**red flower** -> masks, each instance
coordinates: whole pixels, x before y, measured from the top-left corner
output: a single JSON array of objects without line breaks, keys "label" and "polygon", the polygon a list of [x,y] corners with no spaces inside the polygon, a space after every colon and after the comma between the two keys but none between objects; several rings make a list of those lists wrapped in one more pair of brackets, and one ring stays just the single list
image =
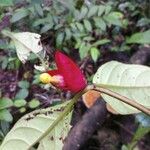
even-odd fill
[{"label": "red flower", "polygon": [[78,66],[68,57],[59,51],[56,51],[55,55],[55,59],[57,67],[57,70],[50,70],[47,72],[50,76],[49,80],[48,81],[52,83],[55,86],[61,89],[65,90],[69,90],[75,93],[80,91],[86,87],[86,81],[84,76]]}]

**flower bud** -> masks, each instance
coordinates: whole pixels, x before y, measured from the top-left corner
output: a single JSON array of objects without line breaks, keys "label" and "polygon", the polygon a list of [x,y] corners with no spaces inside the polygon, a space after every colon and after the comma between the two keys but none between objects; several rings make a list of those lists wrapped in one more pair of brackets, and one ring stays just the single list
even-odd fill
[{"label": "flower bud", "polygon": [[42,73],[39,78],[42,83],[46,84],[51,82],[51,78],[53,78],[47,73]]}]

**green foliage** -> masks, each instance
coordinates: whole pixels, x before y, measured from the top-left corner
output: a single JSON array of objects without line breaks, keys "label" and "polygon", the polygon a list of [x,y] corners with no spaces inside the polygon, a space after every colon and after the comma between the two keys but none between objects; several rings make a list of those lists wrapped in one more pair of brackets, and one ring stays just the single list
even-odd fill
[{"label": "green foliage", "polygon": [[17,107],[21,107],[26,105],[28,103],[23,99],[18,99],[14,101],[14,106]]},{"label": "green foliage", "polygon": [[18,81],[18,86],[21,88],[29,88],[29,84],[30,85],[28,81],[24,80],[23,80],[19,82]]},{"label": "green foliage", "polygon": [[[52,3],[53,4],[48,6],[42,4],[41,0],[37,2],[33,1],[24,7],[16,9],[12,14],[11,23],[20,28],[19,23],[26,25],[27,21],[30,26],[30,31],[35,32],[41,33],[52,32],[54,33],[54,37],[50,37],[54,39],[55,43],[54,47],[66,50],[67,52],[74,47],[79,50],[80,58],[82,59],[87,56],[91,55],[90,48],[93,47],[93,43],[97,41],[97,36],[99,36],[99,40],[103,36],[105,37],[106,28],[112,27],[112,25],[117,26],[120,28],[124,27],[123,21],[124,21],[123,15],[121,12],[113,11],[112,6],[108,4],[98,5],[94,4],[94,3],[89,6],[85,4],[81,5],[80,9],[76,8],[76,1],[70,1],[68,7],[68,1],[62,2],[57,0]],[[94,47],[99,51],[100,44]],[[87,37],[91,38],[91,40],[86,40]],[[96,33],[96,35],[93,36],[93,33]],[[99,53],[98,55],[99,58]]]},{"label": "green foliage", "polygon": [[29,15],[29,11],[26,9],[24,8],[20,8],[22,9],[17,9],[14,13],[11,19],[11,23],[14,23],[28,16]]},{"label": "green foliage", "polygon": [[10,112],[8,112],[10,111],[6,109],[2,109],[1,111],[0,109],[0,120],[4,120],[5,121],[10,122],[14,119],[13,118]]},{"label": "green foliage", "polygon": [[19,68],[21,63],[20,62],[17,56],[16,55],[15,50],[11,42],[10,45],[8,41],[3,39],[2,41],[0,38],[0,47],[1,51],[3,48],[4,53],[8,54],[6,55],[0,55],[0,67],[3,69],[11,69],[9,70],[13,69],[14,70]]},{"label": "green foliage", "polygon": [[94,61],[95,63],[100,55],[100,52],[99,51],[96,47],[92,47],[90,50],[91,56]]},{"label": "green foliage", "polygon": [[13,4],[13,0],[0,0],[0,7],[7,6],[12,6]]},{"label": "green foliage", "polygon": [[33,109],[38,107],[40,104],[40,102],[38,100],[34,99],[33,99],[28,103],[29,107]]},{"label": "green foliage", "polygon": [[49,145],[50,145],[52,150],[53,149],[61,150],[63,145],[63,141],[67,135],[69,130],[70,130],[70,123],[72,112],[70,112],[73,104],[72,101],[70,102],[66,102],[62,104],[51,107],[44,109],[40,109],[32,112],[28,114],[23,117],[17,122],[9,133],[8,133],[0,147],[1,150],[18,150],[22,149],[23,150],[30,149],[34,144],[40,140],[40,143],[38,149],[41,149],[41,146],[43,150],[49,150]]},{"label": "green foliage", "polygon": [[0,145],[2,141],[5,136],[9,131],[10,127],[10,124],[8,122],[4,121],[0,121]]},{"label": "green foliage", "polygon": [[146,30],[148,31],[136,33],[131,36],[131,37],[127,39],[127,43],[129,44],[133,43],[144,44],[150,44],[150,30]]},{"label": "green foliage", "polygon": [[[125,64],[115,61],[111,61],[102,65],[97,71],[93,78],[93,83],[100,86],[104,87],[131,99],[133,99],[138,103],[144,106],[149,109],[150,105],[149,101],[150,97],[149,93],[150,91],[150,82],[149,78],[150,72],[150,68],[146,66],[130,64]],[[139,112],[140,111],[134,108],[129,105],[122,103],[124,102],[119,101],[112,97],[105,94],[102,94],[102,96],[107,103],[116,111],[121,114],[130,114]]]},{"label": "green foliage", "polygon": [[[89,5],[84,2],[80,3],[72,0],[68,2],[67,0],[62,2],[58,0],[52,2],[47,4],[45,1],[37,0],[39,1],[28,1],[28,4],[25,4],[21,7],[12,10],[11,23],[11,30],[22,30],[22,26],[26,26],[29,31],[40,33],[47,35],[52,35],[50,38],[54,41],[53,46],[56,48],[62,49],[69,53],[71,48],[75,48],[79,50],[79,54],[81,59],[89,55],[93,58],[92,54],[90,50],[92,47],[96,47],[100,53],[102,47],[109,43],[105,43],[102,45],[93,46],[93,43],[97,42],[98,40],[107,39],[109,38],[109,33],[105,31],[110,29],[116,32],[115,34],[121,33],[121,30],[130,27],[129,22],[132,22],[132,17],[136,17],[140,19],[134,24],[141,27],[149,25],[149,20],[147,15],[148,7],[146,2],[141,2],[141,3],[133,1],[129,2],[130,1],[124,2],[110,0],[109,2],[97,4],[93,1]],[[142,44],[149,43],[149,34],[146,32],[139,34],[137,32],[133,31],[130,38],[127,38],[127,41],[122,41],[129,43],[137,43]],[[129,50],[126,45],[126,43],[122,43],[122,45],[118,46],[114,46],[113,39],[109,39],[113,43],[108,44],[112,46],[111,50],[115,51],[122,50]],[[5,58],[3,61],[3,68],[5,68],[8,62]],[[126,18],[126,10],[128,10],[128,18]],[[19,2],[16,0],[14,1],[17,5]],[[7,1],[11,2],[11,0],[8,0],[4,2],[7,3]],[[87,36],[91,40],[87,40]],[[99,56],[99,54],[98,54],[97,59]]]},{"label": "green foliage", "polygon": [[139,140],[148,133],[150,132],[150,127],[147,127],[139,126],[134,135],[131,142],[126,146],[127,150],[133,150]]},{"label": "green foliage", "polygon": [[0,101],[0,110],[8,108],[12,106],[13,104],[12,100],[8,98],[2,98]]},{"label": "green foliage", "polygon": [[15,97],[15,99],[24,99],[28,96],[29,92],[28,89],[24,88],[22,89],[20,89],[17,93]]},{"label": "green foliage", "polygon": [[0,120],[8,121],[9,122],[13,120],[11,119],[13,119],[11,114],[8,109],[9,108],[14,105],[13,104],[13,103],[11,99],[7,98],[4,98],[0,99]]}]

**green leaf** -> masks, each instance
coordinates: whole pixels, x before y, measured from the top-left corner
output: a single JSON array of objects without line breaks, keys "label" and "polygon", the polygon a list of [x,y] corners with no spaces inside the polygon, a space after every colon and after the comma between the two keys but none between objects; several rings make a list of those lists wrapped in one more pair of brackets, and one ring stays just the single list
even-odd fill
[{"label": "green leaf", "polygon": [[0,0],[0,7],[8,6],[12,6],[13,4],[13,0]]},{"label": "green leaf", "polygon": [[7,98],[3,97],[5,98],[0,99],[0,110],[8,108],[14,105],[13,104],[13,103],[11,99]]},{"label": "green leaf", "polygon": [[145,127],[139,126],[135,133],[134,134],[133,138],[131,142],[131,143],[128,144],[128,149],[130,150],[134,149],[134,148],[137,143],[142,137],[150,132],[150,127]]},{"label": "green leaf", "polygon": [[4,110],[0,110],[0,120],[4,120],[8,122],[11,122],[13,119],[11,113],[6,109],[2,109]]},{"label": "green leaf", "polygon": [[106,30],[106,25],[105,21],[101,18],[94,18],[95,24],[95,26],[99,28],[104,31]]},{"label": "green leaf", "polygon": [[15,99],[25,99],[27,97],[29,93],[28,89],[20,89],[17,93],[15,97]]},{"label": "green leaf", "polygon": [[100,54],[99,50],[95,47],[92,47],[90,50],[91,56],[94,62],[96,62],[100,55]]},{"label": "green leaf", "polygon": [[[150,108],[150,101],[149,103],[150,97],[150,68],[146,66],[139,65],[127,64],[120,63],[116,61],[111,61],[107,63],[106,63],[99,68],[94,76],[93,81],[93,83],[111,90],[123,96],[127,97],[148,108]],[[112,97],[105,94],[102,94],[102,96],[107,103],[115,110],[119,113],[122,114],[129,114],[136,113],[140,112],[140,111]]]},{"label": "green leaf", "polygon": [[135,141],[137,142],[138,141],[146,134],[150,132],[150,127],[145,127],[139,126],[137,130],[136,129],[136,133],[135,133],[133,138],[132,141],[132,142]]},{"label": "green leaf", "polygon": [[64,38],[64,33],[62,32],[58,34],[56,38],[56,44],[59,49],[61,46],[62,46]]},{"label": "green leaf", "polygon": [[88,18],[92,17],[94,15],[98,12],[98,6],[92,6],[89,10],[88,15],[87,13]]},{"label": "green leaf", "polygon": [[75,32],[78,30],[78,29],[75,23],[71,23],[70,26],[72,31]]},{"label": "green leaf", "polygon": [[14,33],[9,31],[3,30],[2,33],[6,36],[10,37],[14,43],[14,45],[15,45],[18,58],[24,63],[25,63],[27,59],[30,55],[31,51],[32,52],[36,54],[42,51],[43,50],[42,45],[40,39],[41,35],[34,33],[28,32]]},{"label": "green leaf", "polygon": [[76,47],[76,49],[80,48],[80,46],[82,43],[81,39],[76,39],[75,49]]},{"label": "green leaf", "polygon": [[36,12],[40,15],[39,16],[43,17],[44,13],[43,14],[43,10],[40,4],[36,3],[38,4],[35,4],[35,8]]},{"label": "green leaf", "polygon": [[14,23],[24,18],[29,15],[29,11],[27,9],[23,8],[19,9],[17,9],[13,15],[11,19],[11,22]]},{"label": "green leaf", "polygon": [[46,23],[46,18],[42,18],[42,19],[35,20],[32,24],[33,27],[38,27],[36,26],[42,25]]},{"label": "green leaf", "polygon": [[76,25],[79,31],[82,32],[84,31],[84,28],[82,24],[78,22],[76,22]]},{"label": "green leaf", "polygon": [[88,20],[84,19],[83,23],[84,21],[84,25],[87,31],[91,32],[92,30],[92,26],[90,22]]},{"label": "green leaf", "polygon": [[107,39],[104,39],[100,40],[92,44],[93,46],[97,47],[97,46],[106,44],[110,42],[111,41]]},{"label": "green leaf", "polygon": [[54,26],[53,21],[52,23],[46,24],[42,27],[40,33],[44,33],[53,28],[53,24]]},{"label": "green leaf", "polygon": [[0,58],[2,61],[1,65],[2,69],[6,69],[8,65],[9,62],[7,57],[3,57],[1,58]]},{"label": "green leaf", "polygon": [[98,16],[100,16],[104,13],[106,6],[102,5],[100,5],[98,9]]},{"label": "green leaf", "polygon": [[72,34],[69,28],[66,28],[65,31],[65,40],[70,40],[72,36]]},{"label": "green leaf", "polygon": [[[49,150],[51,144],[51,149],[54,150],[62,150],[63,145],[65,138],[70,130],[71,126],[70,123],[72,114],[71,113],[66,117],[65,117],[63,122],[61,122],[56,126],[57,130],[58,131],[53,131],[41,141],[39,146],[38,149],[39,150],[43,150],[44,147],[44,150]],[[55,140],[57,141],[54,141]]]},{"label": "green leaf", "polygon": [[122,20],[123,16],[122,13],[116,12],[113,12],[109,13],[109,14],[104,16],[104,20],[113,25],[122,26],[123,26],[123,24]]},{"label": "green leaf", "polygon": [[34,99],[32,99],[28,104],[31,109],[32,107],[32,109],[37,107],[41,104],[40,103],[38,100]]},{"label": "green leaf", "polygon": [[29,84],[30,85],[28,81],[24,80],[23,80],[19,82],[18,81],[18,86],[21,88],[29,88]]},{"label": "green leaf", "polygon": [[150,30],[146,30],[148,31],[136,33],[131,36],[131,37],[126,40],[127,43],[130,44],[134,43],[143,44],[150,44]]},{"label": "green leaf", "polygon": [[139,27],[143,27],[150,24],[150,18],[142,18],[139,20],[138,21],[136,26]]},{"label": "green leaf", "polygon": [[[20,119],[6,136],[3,142],[0,147],[0,150],[26,150],[31,148],[38,140],[42,138],[42,140],[40,140],[40,142],[38,150],[42,149],[43,150],[50,150],[48,149],[57,150],[61,150],[63,145],[63,141],[67,135],[70,128],[70,123],[72,112],[70,112],[72,107],[71,108],[67,110],[65,110],[65,116],[63,113],[67,105],[71,104],[71,107],[73,102],[69,101],[62,104],[51,107],[44,109],[40,109],[32,112],[26,115]],[[49,133],[45,135],[48,129],[51,129]],[[59,121],[56,119],[60,119]]]},{"label": "green leaf", "polygon": [[22,113],[26,112],[26,108],[24,107],[23,107],[19,109],[20,113]]},{"label": "green leaf", "polygon": [[6,121],[0,121],[0,126],[1,130],[0,131],[1,131],[3,136],[2,135],[3,139],[8,132],[9,132],[10,128],[10,123]]},{"label": "green leaf", "polygon": [[84,42],[82,42],[79,49],[80,58],[82,59],[87,56],[90,49],[90,45]]},{"label": "green leaf", "polygon": [[81,8],[81,11],[78,17],[79,19],[80,20],[86,17],[86,16],[88,12],[88,8],[84,6]]},{"label": "green leaf", "polygon": [[14,106],[16,107],[20,107],[25,106],[27,102],[25,101],[27,100],[22,99],[18,99],[14,101]]},{"label": "green leaf", "polygon": [[112,8],[110,5],[106,5],[105,8],[105,14],[111,13],[110,12]]},{"label": "green leaf", "polygon": [[92,36],[87,36],[83,38],[83,40],[89,42],[95,40]]}]

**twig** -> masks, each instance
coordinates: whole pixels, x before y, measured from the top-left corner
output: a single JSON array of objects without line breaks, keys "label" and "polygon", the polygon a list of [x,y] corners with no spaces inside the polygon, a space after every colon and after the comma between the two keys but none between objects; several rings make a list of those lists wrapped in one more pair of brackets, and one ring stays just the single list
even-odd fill
[{"label": "twig", "polygon": [[150,109],[149,109],[138,103],[134,100],[128,98],[119,94],[108,89],[102,87],[98,87],[94,85],[89,85],[87,88],[87,89],[92,90],[93,90],[106,94],[119,100],[137,109],[150,116]]}]

